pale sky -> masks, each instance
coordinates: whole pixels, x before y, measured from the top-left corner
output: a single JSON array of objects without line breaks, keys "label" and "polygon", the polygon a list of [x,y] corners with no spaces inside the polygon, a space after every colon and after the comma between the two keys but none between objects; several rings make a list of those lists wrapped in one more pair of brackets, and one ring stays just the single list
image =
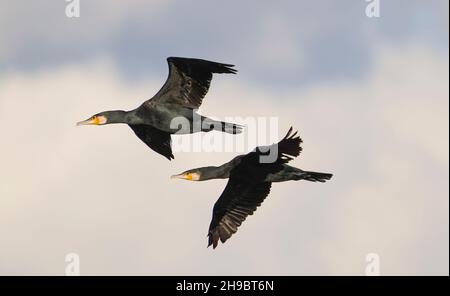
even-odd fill
[{"label": "pale sky", "polygon": [[[79,254],[82,275],[364,275],[366,254],[377,253],[380,257],[381,275],[449,275],[449,118],[448,1],[380,1],[380,18],[368,18],[365,14],[366,1],[360,0],[334,1],[279,1],[275,4],[264,4],[259,1],[199,1],[188,5],[183,1],[131,1],[81,0],[80,18],[66,18],[64,1],[0,1],[0,133],[3,139],[0,149],[0,275],[64,275],[65,255],[73,252]],[[280,136],[292,125],[304,139],[302,154],[290,164],[304,169],[334,173],[333,179],[323,185],[305,181],[274,184],[271,193],[255,214],[247,219],[233,237],[215,250],[207,249],[207,233],[213,205],[225,186],[226,179],[198,183],[171,180],[169,176],[194,167],[223,164],[238,152],[175,152],[175,160],[170,162],[147,148],[127,126],[76,127],[74,123],[102,110],[133,109],[156,93],[167,77],[167,56],[197,57],[235,64],[239,75],[215,76],[201,109],[202,113],[220,118],[269,116],[278,118]],[[244,143],[247,136],[245,132],[235,139]],[[210,133],[208,137],[218,138],[220,133]]]}]

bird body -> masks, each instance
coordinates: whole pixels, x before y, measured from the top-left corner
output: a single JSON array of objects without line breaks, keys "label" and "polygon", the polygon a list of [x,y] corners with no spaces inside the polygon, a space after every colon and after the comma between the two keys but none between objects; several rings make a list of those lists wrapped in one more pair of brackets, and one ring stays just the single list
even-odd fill
[{"label": "bird body", "polygon": [[[248,215],[252,215],[270,193],[271,184],[275,182],[306,180],[316,182],[324,182],[332,177],[333,174],[305,171],[287,164],[290,160],[299,155],[302,149],[300,145],[303,141],[296,134],[292,134],[292,127],[279,143],[266,147],[258,147],[253,151],[245,155],[241,155],[218,167],[210,166],[189,170],[171,177],[195,181],[229,178],[228,182],[223,192],[214,205],[213,214],[208,233],[208,246],[217,247],[219,240],[223,243],[233,235]],[[277,158],[272,162],[261,162],[261,157],[267,153],[267,148],[277,148]]]},{"label": "bird body", "polygon": [[79,122],[78,125],[100,125],[117,123],[128,124],[139,138],[152,149],[170,160],[174,158],[171,149],[171,134],[188,134],[202,131],[206,132],[214,130],[235,134],[242,132],[242,127],[236,124],[218,121],[199,115],[196,111],[200,106],[204,97],[208,91],[214,73],[224,73],[233,74],[237,72],[232,65],[197,59],[173,57],[167,59],[169,66],[169,74],[165,83],[158,93],[135,109],[130,111],[115,110],[98,113],[86,120]]},{"label": "bird body", "polygon": [[172,134],[179,133],[190,133],[187,131],[181,130],[178,128],[171,127],[171,124],[176,117],[186,119],[189,124],[193,125],[193,119],[195,110],[187,107],[181,106],[174,104],[155,104],[144,104],[136,110],[137,116],[143,120],[140,124],[150,125],[162,131]]},{"label": "bird body", "polygon": [[[329,178],[329,174],[301,170],[301,169],[291,166],[287,164],[282,164],[281,169],[273,173],[268,173],[263,181],[270,182],[277,182],[294,181],[305,180],[323,182]],[[230,175],[231,170],[239,164],[243,156],[241,155],[236,157],[230,161],[220,166],[210,166],[201,168],[202,170],[200,179],[194,181],[203,181],[213,179],[228,179]],[[182,174],[178,175],[172,176],[173,178],[177,178],[182,176]],[[190,171],[195,174],[196,169]]]}]

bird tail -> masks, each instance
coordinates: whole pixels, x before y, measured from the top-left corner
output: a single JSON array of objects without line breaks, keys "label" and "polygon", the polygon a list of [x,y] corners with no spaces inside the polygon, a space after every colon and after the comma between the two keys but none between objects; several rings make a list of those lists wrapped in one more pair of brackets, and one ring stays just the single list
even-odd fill
[{"label": "bird tail", "polygon": [[221,121],[220,123],[220,127],[217,129],[216,130],[225,132],[231,134],[238,134],[242,133],[244,126],[232,123],[225,122]]},{"label": "bird tail", "polygon": [[242,133],[244,126],[232,123],[230,123],[222,121],[218,121],[207,118],[204,118],[202,122],[202,131],[207,132],[214,130],[224,132],[231,134],[238,134]]},{"label": "bird tail", "polygon": [[295,179],[296,180],[306,180],[314,182],[324,182],[331,179],[333,175],[334,174],[317,172],[306,171],[302,171],[298,173],[297,172]]}]

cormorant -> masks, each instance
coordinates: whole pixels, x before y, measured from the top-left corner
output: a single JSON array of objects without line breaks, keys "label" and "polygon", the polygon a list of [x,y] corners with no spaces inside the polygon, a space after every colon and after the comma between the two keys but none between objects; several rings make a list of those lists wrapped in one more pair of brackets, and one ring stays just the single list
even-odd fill
[{"label": "cormorant", "polygon": [[[198,168],[186,171],[178,175],[171,176],[176,178],[194,181],[229,178],[228,182],[224,190],[214,205],[212,218],[208,233],[208,248],[211,244],[215,250],[219,240],[223,243],[233,235],[248,215],[252,214],[261,204],[269,193],[272,182],[281,182],[293,180],[303,180],[323,182],[331,178],[333,174],[307,171],[287,165],[287,163],[295,157],[299,155],[302,149],[300,145],[302,141],[296,132],[292,135],[292,126],[285,137],[278,143],[270,146],[258,147],[248,154],[237,156],[229,162],[217,167],[213,166]],[[276,149],[277,155],[276,160],[270,163],[261,162],[260,158],[268,154],[269,149]]]},{"label": "cormorant", "polygon": [[128,124],[135,133],[145,144],[158,153],[170,160],[174,158],[171,147],[171,133],[186,134],[201,131],[217,130],[235,134],[242,132],[242,126],[230,123],[218,121],[199,115],[196,111],[200,105],[209,88],[213,73],[225,73],[234,74],[238,71],[233,69],[234,65],[219,63],[200,59],[173,57],[168,57],[167,61],[169,66],[169,75],[164,85],[154,97],[146,101],[139,107],[130,111],[107,111],[96,114],[84,121],[77,123],[77,125],[100,125],[116,123]]}]

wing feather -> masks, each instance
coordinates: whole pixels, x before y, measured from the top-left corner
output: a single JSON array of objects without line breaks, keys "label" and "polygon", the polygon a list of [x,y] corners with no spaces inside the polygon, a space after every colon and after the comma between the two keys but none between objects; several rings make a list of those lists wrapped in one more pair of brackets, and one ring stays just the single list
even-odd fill
[{"label": "wing feather", "polygon": [[[230,172],[229,180],[223,192],[214,205],[212,219],[209,227],[208,236],[208,246],[217,247],[219,240],[223,243],[236,233],[239,226],[245,221],[248,216],[253,214],[266,198],[270,192],[271,182],[264,181],[268,175],[283,170],[283,164],[288,162],[300,154],[302,141],[296,133],[292,133],[291,127],[285,137],[279,143],[269,146],[256,148],[255,151],[249,153],[241,157]],[[267,148],[272,149],[276,148],[278,153],[275,161],[271,163],[264,163],[260,162],[260,156],[266,152]]]},{"label": "wing feather", "polygon": [[252,215],[261,204],[270,192],[271,183],[267,182],[262,182],[251,184],[243,183],[237,178],[231,177],[224,191],[214,206],[213,213],[213,217],[209,228],[208,237],[209,237],[208,246],[212,245],[216,249],[219,240],[223,243],[230,238],[233,234],[237,232],[238,227],[246,220],[247,216]]},{"label": "wing feather", "polygon": [[174,158],[171,147],[171,135],[168,133],[155,128],[149,125],[129,125],[135,133],[137,137],[143,141],[148,147],[170,160]]},{"label": "wing feather", "polygon": [[196,109],[201,105],[202,101],[209,89],[212,78],[214,73],[225,73],[234,74],[238,71],[233,69],[234,65],[220,63],[199,59],[175,57],[169,57],[167,60],[169,67],[169,74],[165,83],[159,92],[151,99],[144,103],[149,105],[156,104],[178,104],[189,108]]}]

